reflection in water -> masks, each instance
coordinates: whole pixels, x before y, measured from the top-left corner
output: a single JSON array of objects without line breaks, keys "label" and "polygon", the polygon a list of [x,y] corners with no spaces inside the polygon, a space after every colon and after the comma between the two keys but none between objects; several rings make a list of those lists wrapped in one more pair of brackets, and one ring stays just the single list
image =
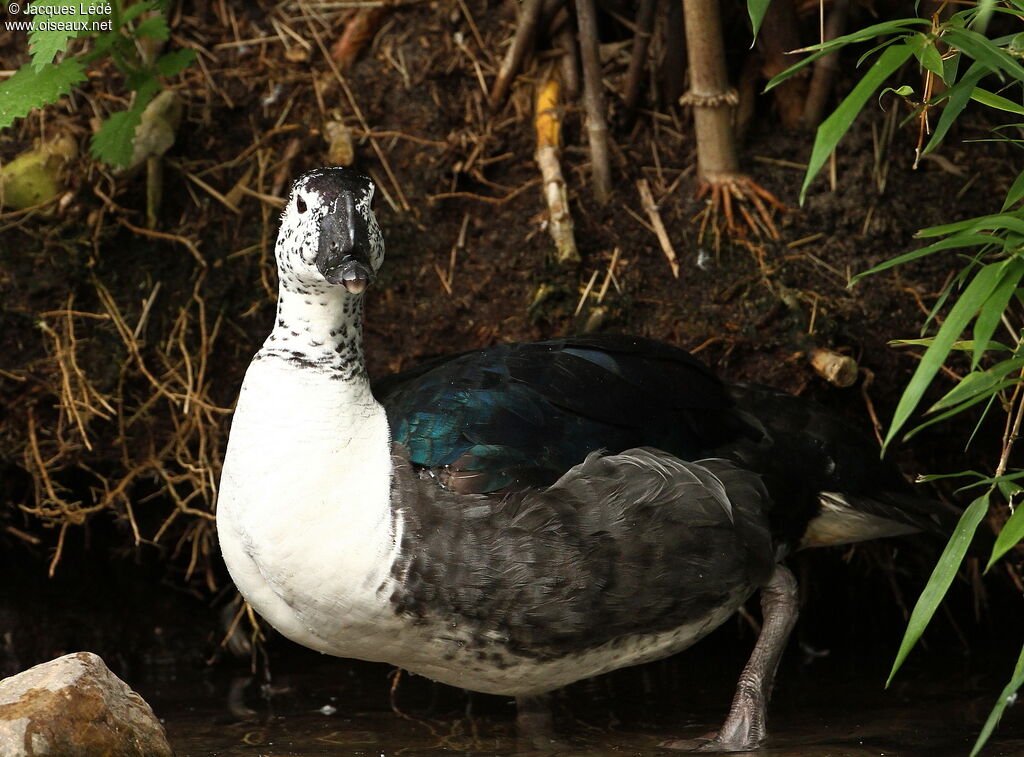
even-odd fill
[{"label": "reflection in water", "polygon": [[[303,673],[276,676],[273,697],[263,702],[250,686],[247,704],[257,711],[256,717],[240,720],[229,712],[230,681],[162,684],[146,694],[164,722],[177,757],[319,755],[372,757],[451,753],[486,755],[537,755],[536,751],[518,750],[512,728],[512,707],[499,698],[468,695],[405,676],[398,691],[402,716],[387,710],[387,668],[368,665],[353,672],[351,663],[314,657]],[[882,690],[885,660],[879,658],[851,670],[827,662],[784,671],[770,711],[771,742],[756,754],[764,757],[966,757],[1001,682],[911,670],[888,691]],[[556,754],[589,757],[674,754],[657,748],[664,739],[702,736],[725,715],[735,674],[731,666],[685,654],[682,659],[574,685],[556,706],[556,722],[565,739]],[[1024,757],[1024,720],[1012,707],[984,754],[988,757]],[[665,684],[665,680],[684,681],[684,671],[692,686]]]}]

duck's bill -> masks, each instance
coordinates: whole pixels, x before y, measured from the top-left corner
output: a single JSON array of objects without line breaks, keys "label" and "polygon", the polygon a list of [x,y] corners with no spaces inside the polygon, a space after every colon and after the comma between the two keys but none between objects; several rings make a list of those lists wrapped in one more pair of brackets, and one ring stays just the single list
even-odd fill
[{"label": "duck's bill", "polygon": [[357,294],[362,293],[375,278],[372,268],[365,262],[351,255],[345,255],[339,263],[323,272],[324,276],[328,283],[335,285],[343,285],[349,293]]}]

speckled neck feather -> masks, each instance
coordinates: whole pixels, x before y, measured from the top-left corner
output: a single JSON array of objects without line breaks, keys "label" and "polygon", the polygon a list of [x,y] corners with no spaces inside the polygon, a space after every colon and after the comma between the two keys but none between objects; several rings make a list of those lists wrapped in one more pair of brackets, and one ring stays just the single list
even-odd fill
[{"label": "speckled neck feather", "polygon": [[316,285],[303,285],[290,279],[286,271],[280,271],[281,281],[274,329],[254,359],[280,359],[296,366],[329,374],[333,378],[344,381],[367,380],[362,342],[363,295],[352,295],[341,288]]}]

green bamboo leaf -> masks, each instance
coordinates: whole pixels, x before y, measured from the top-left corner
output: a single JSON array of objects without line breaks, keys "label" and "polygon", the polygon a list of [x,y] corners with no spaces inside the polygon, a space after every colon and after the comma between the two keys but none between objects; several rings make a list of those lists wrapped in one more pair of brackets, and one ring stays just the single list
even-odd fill
[{"label": "green bamboo leaf", "polygon": [[926,628],[939,604],[945,595],[961,563],[978,526],[988,511],[990,493],[986,492],[973,501],[964,512],[948,542],[914,608],[894,663],[886,683],[887,687]]},{"label": "green bamboo leaf", "polygon": [[899,401],[883,444],[883,451],[907,421],[919,403],[925,391],[944,362],[952,346],[996,286],[1003,268],[1003,263],[993,263],[984,266],[978,271],[954,304],[930,347],[926,350]]},{"label": "green bamboo leaf", "polygon": [[[979,62],[975,61],[967,70],[961,80],[947,89],[945,93],[931,102],[934,103],[946,98],[947,104],[943,109],[936,127],[923,152],[925,155],[937,148],[942,142],[950,128],[957,118],[964,110],[976,85],[988,72],[987,68]],[[951,75],[946,81],[952,81]],[[959,58],[959,55],[953,57]]]},{"label": "green bamboo leaf", "polygon": [[966,230],[973,233],[983,231],[1009,229],[1024,235],[1024,220],[1015,214],[999,213],[967,219],[963,221],[929,227],[919,231],[914,235],[919,238],[928,238],[947,235],[960,230]]},{"label": "green bamboo leaf", "polygon": [[865,271],[859,273],[852,277],[851,283],[856,283],[863,278],[943,250],[991,244],[993,237],[988,234],[971,234],[963,233],[935,243],[926,247],[903,254],[885,261]]},{"label": "green bamboo leaf", "polygon": [[1016,697],[1016,693],[1024,682],[1024,647],[1022,650],[1015,667],[1011,679],[1001,693],[987,719],[970,753],[970,757],[975,757],[984,746],[1000,719],[1006,707],[1013,702]]},{"label": "green bamboo leaf", "polygon": [[966,375],[945,395],[928,409],[929,413],[948,408],[974,397],[993,388],[1002,383],[1007,375],[1024,367],[1024,358],[1016,358],[1003,361],[985,371],[975,371]]},{"label": "green bamboo leaf", "polygon": [[[1016,384],[1016,380],[1006,380],[986,390],[966,401],[932,417],[915,427],[902,438],[905,443],[925,429],[963,412],[973,406],[987,400],[991,400],[997,393]],[[988,411],[988,406],[982,414],[983,419]]]},{"label": "green bamboo leaf", "polygon": [[944,80],[945,71],[942,57],[934,45],[934,40],[919,32],[916,36],[919,42],[914,51],[915,56],[922,67]]},{"label": "green bamboo leaf", "polygon": [[884,82],[893,73],[912,55],[912,49],[906,44],[897,44],[889,47],[883,52],[846,98],[836,109],[818,128],[808,167],[800,193],[800,203],[803,204],[808,187],[871,96]]},{"label": "green bamboo leaf", "polygon": [[1017,507],[1011,516],[1002,527],[993,547],[991,556],[985,568],[985,573],[1008,551],[1024,538],[1024,507]]},{"label": "green bamboo leaf", "polygon": [[976,369],[984,352],[981,345],[986,345],[993,335],[1024,273],[1024,260],[1017,258],[1011,258],[1005,262],[1003,274],[998,284],[990,296],[982,306],[976,319],[973,331],[974,341],[977,346],[973,353],[971,369]]},{"label": "green bamboo leaf", "polygon": [[784,71],[772,78],[765,87],[766,92],[790,77],[800,69],[822,57],[844,46],[872,39],[879,36],[894,35],[899,35],[906,32],[914,26],[929,25],[927,20],[919,18],[906,18],[872,25],[847,35],[840,36],[828,41],[793,51],[795,53],[811,53]]},{"label": "green bamboo leaf", "polygon": [[990,92],[979,87],[975,87],[972,91],[970,98],[984,105],[1000,110],[1013,113],[1020,115],[1024,115],[1024,107],[1000,95]]},{"label": "green bamboo leaf", "polygon": [[771,0],[747,0],[747,8],[753,30],[753,36],[755,40],[758,33],[765,14],[770,4]]},{"label": "green bamboo leaf", "polygon": [[969,29],[950,27],[943,37],[944,41],[961,50],[977,61],[985,65],[994,73],[1004,72],[1019,81],[1024,81],[1024,68],[1011,56],[997,45],[995,41]]},{"label": "green bamboo leaf", "polygon": [[1024,172],[1021,172],[1014,181],[1005,199],[1001,211],[1005,211],[1018,202],[1024,195]]},{"label": "green bamboo leaf", "polygon": [[[895,339],[888,342],[889,345],[910,346],[928,346],[932,344],[934,339],[930,337],[917,339]],[[953,343],[950,350],[961,351],[973,351],[975,342],[972,340],[960,340]],[[988,350],[1013,351],[1010,347],[1002,343],[995,340],[989,340],[984,349]]]}]

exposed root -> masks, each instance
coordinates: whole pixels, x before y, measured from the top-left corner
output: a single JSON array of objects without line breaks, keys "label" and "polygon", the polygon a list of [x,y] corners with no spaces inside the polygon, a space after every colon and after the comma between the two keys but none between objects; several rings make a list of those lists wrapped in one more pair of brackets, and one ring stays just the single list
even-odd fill
[{"label": "exposed root", "polygon": [[705,235],[709,230],[713,236],[715,249],[719,249],[722,230],[733,237],[746,237],[748,233],[754,236],[779,240],[780,236],[773,219],[774,211],[784,212],[788,209],[771,193],[750,178],[742,174],[714,174],[703,176],[698,192],[698,198],[707,198],[704,210],[697,216],[700,220],[699,239],[706,243]]}]

